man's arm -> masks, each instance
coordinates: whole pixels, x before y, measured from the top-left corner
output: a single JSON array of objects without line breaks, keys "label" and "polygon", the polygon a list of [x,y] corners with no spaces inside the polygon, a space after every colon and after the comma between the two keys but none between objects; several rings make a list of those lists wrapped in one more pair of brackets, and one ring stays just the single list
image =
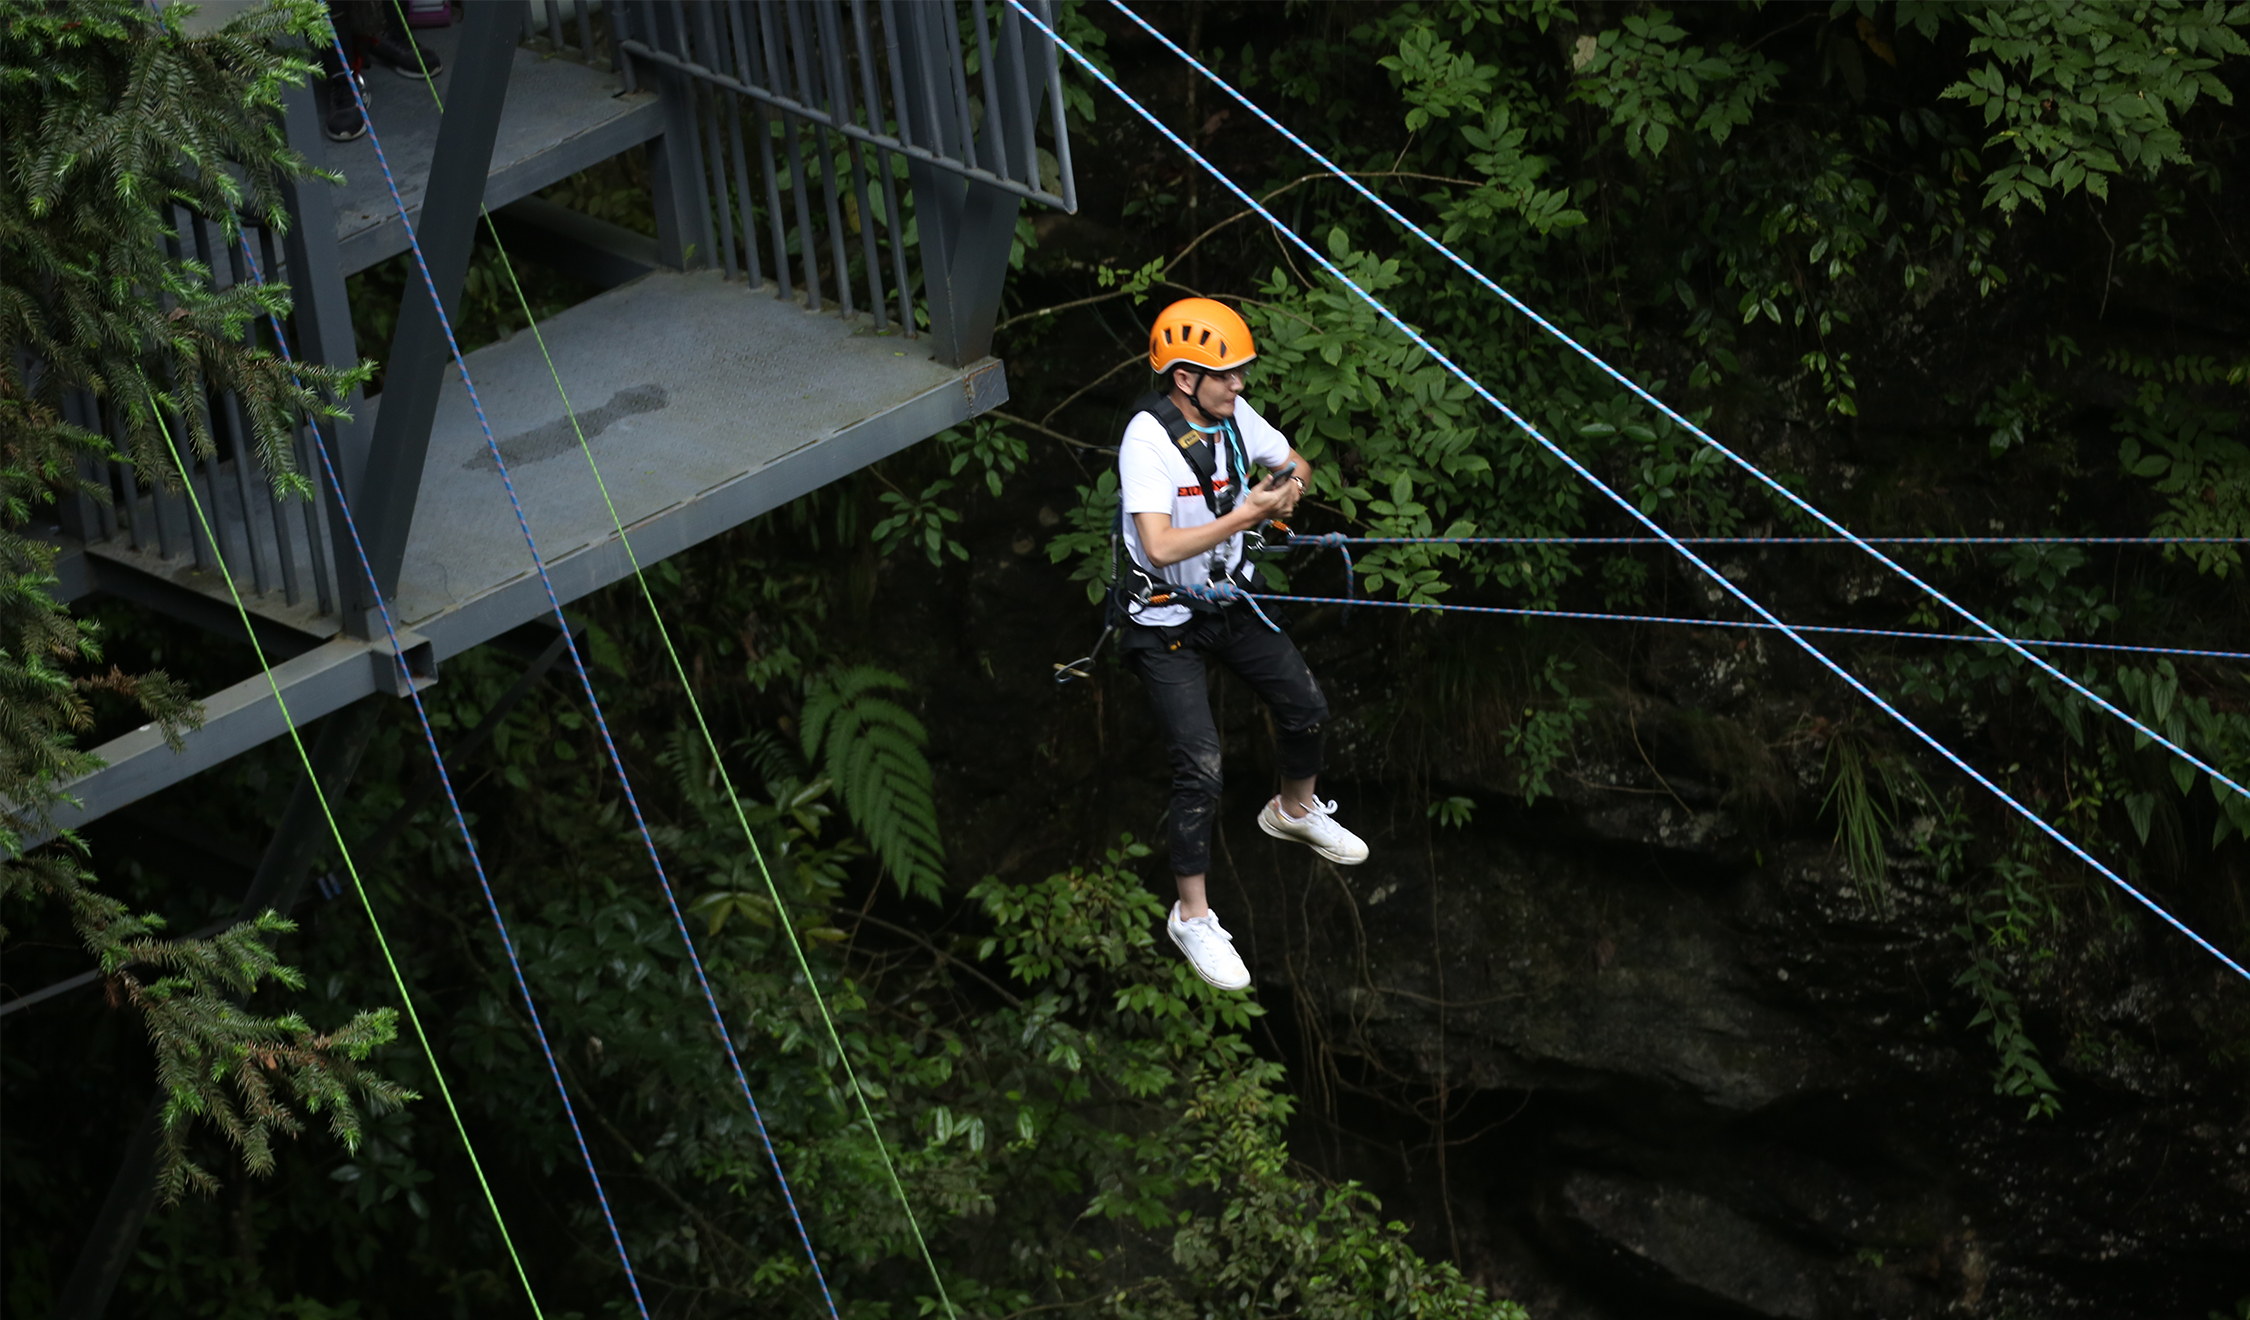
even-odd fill
[{"label": "man's arm", "polygon": [[[1165,567],[1203,554],[1235,535],[1271,518],[1287,516],[1294,508],[1303,490],[1293,479],[1276,483],[1261,481],[1250,485],[1234,509],[1213,522],[1190,528],[1175,527],[1168,513],[1142,512],[1133,515],[1141,543],[1153,567]],[[1305,459],[1292,448],[1290,459],[1299,465],[1291,478],[1302,475],[1309,469]]]}]

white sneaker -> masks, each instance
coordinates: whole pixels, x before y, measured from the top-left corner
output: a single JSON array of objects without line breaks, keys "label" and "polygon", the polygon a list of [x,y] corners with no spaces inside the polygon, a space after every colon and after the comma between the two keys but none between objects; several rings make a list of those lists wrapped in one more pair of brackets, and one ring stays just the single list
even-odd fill
[{"label": "white sneaker", "polygon": [[1251,979],[1246,967],[1232,945],[1232,937],[1219,923],[1214,911],[1194,920],[1182,920],[1176,902],[1167,918],[1167,932],[1200,977],[1221,990],[1240,990],[1248,987]]},{"label": "white sneaker", "polygon": [[1258,825],[1268,835],[1278,839],[1304,843],[1329,860],[1340,865],[1357,865],[1366,860],[1369,850],[1364,842],[1334,820],[1335,801],[1321,803],[1317,798],[1310,802],[1305,817],[1292,817],[1282,810],[1278,796],[1269,800],[1258,817]]}]

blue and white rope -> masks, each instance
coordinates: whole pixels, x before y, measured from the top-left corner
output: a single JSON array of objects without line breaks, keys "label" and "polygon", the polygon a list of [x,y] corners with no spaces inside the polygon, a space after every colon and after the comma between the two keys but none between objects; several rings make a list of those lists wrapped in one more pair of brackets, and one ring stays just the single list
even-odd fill
[{"label": "blue and white rope", "polygon": [[[1938,590],[1720,442],[1570,336],[1408,218],[1178,46],[1119,0],[1110,2],[1133,23],[1382,212],[1476,281],[1635,395],[1791,504],[1870,556],[2075,693],[2244,797],[2250,798],[2250,789],[2067,675]],[[1271,222],[1271,213],[1214,170],[1214,175]],[[1416,343],[1435,353],[1419,335],[1397,322]],[[1541,438],[1540,442],[1561,456],[1563,451]],[[1150,120],[1169,136],[1170,132],[1151,116]],[[1021,0],[1008,0],[1022,13]],[[1334,270],[1324,258],[1319,264]],[[1302,248],[1304,241],[1289,235]]]},{"label": "blue and white rope", "polygon": [[[337,506],[377,607],[404,687],[411,700],[436,772],[463,842],[486,908],[493,922],[580,1155],[594,1187],[604,1222],[625,1272],[636,1309],[645,1320],[649,1315],[634,1269],[564,1081],[511,936],[497,902],[435,736],[434,729],[405,658],[386,599],[382,596],[345,491],[318,425],[309,427]],[[248,237],[238,228],[238,243],[255,284],[264,285],[263,273]],[[285,331],[278,318],[269,318],[283,360],[294,361]]]},{"label": "blue and white rope", "polygon": [[[1312,596],[1295,594],[1242,592],[1240,598],[1253,601],[1260,598],[1304,604],[1335,604],[1348,608],[1361,607],[1440,611],[1505,617],[1548,618],[1590,622],[1629,623],[1740,630],[1775,630],[1775,625],[1757,621],[1688,618],[1549,609],[1471,605],[1446,602],[1418,602],[1367,598]],[[1992,646],[1991,639],[1967,635],[1823,625],[1793,624],[1779,630],[1786,631]],[[2102,643],[2033,639],[2026,644],[2038,646],[2249,662],[2250,652],[2192,650]]]},{"label": "blue and white rope", "polygon": [[[1286,598],[1307,603],[1343,604],[1347,619],[1354,605],[1448,610],[1528,617],[1556,617],[1587,621],[1628,622],[1705,627],[1767,629],[1767,624],[1750,621],[1711,620],[1543,609],[1471,606],[1448,603],[1363,600],[1349,594],[1353,581],[1349,545],[1403,541],[1440,543],[1466,538],[1353,538],[1340,533],[1294,534],[1286,544],[1266,547],[1268,553],[1303,548],[1336,548],[1344,557],[1347,597],[1335,598],[1291,595]],[[2018,639],[2029,645],[2069,649],[2232,661],[2250,661],[2250,652],[2241,652],[2049,639]],[[1797,625],[1797,631],[1927,641],[1941,641],[1993,645],[1990,639],[1958,634],[1826,625]],[[1637,544],[1662,545],[1652,538],[1631,538]],[[1694,538],[1681,538],[1683,543],[1693,543]]]},{"label": "blue and white rope", "polygon": [[[1781,631],[1821,664],[2011,809],[2246,980],[2250,980],[2250,971],[2152,900],[1913,721],[1656,524],[1629,499],[1609,487],[1349,277],[1313,245],[1282,224],[1277,217],[1123,89],[1020,0],[1006,1],[1093,77],[1344,288],[1348,289],[1519,429],[1756,614]],[[2013,649],[2023,651],[2012,639],[2000,638]],[[2042,669],[2053,670],[2033,656]]]},{"label": "blue and white rope", "polygon": [[[1856,542],[1832,537],[1758,536],[1754,537],[1684,536],[1674,538],[1681,544],[1724,546],[1851,546],[1859,543],[1918,546],[2089,545],[2116,546],[2231,545],[2250,546],[2250,538],[2207,537],[1919,536],[1857,537]],[[1343,537],[1340,543],[1371,545],[1420,544],[1502,545],[1578,545],[1629,546],[1662,544],[1651,537],[1579,536],[1521,537]]]},{"label": "blue and white rope", "polygon": [[[562,630],[567,650],[645,850],[651,862],[735,1078],[744,1097],[829,1314],[834,1320],[839,1314],[815,1250],[739,1058],[733,1040],[662,863],[600,705],[512,481],[510,471],[487,418],[407,210],[400,195],[356,79],[347,79],[362,115],[394,205],[484,439],[495,464],[553,614]],[[330,36],[340,58],[350,61],[332,27]]]}]

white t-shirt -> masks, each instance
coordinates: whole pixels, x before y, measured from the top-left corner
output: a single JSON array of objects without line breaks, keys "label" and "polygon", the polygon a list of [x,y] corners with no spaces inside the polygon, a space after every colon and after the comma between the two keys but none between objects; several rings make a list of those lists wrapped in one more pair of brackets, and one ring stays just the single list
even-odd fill
[{"label": "white t-shirt", "polygon": [[[1176,529],[1202,526],[1216,521],[1202,495],[1198,477],[1156,417],[1145,411],[1135,414],[1124,430],[1119,453],[1119,475],[1123,503],[1125,547],[1132,561],[1149,570],[1152,566],[1140,540],[1134,515],[1145,512],[1167,514]],[[1259,468],[1278,468],[1289,460],[1290,446],[1286,437],[1257,414],[1246,399],[1237,398],[1233,417],[1250,461]],[[1251,566],[1243,566],[1243,537],[1239,533],[1208,552],[1152,571],[1160,579],[1180,586],[1210,582],[1215,555],[1225,575],[1241,565],[1247,577]],[[1134,607],[1133,620],[1151,626],[1170,626],[1187,621],[1191,613],[1185,605]],[[1216,453],[1215,485],[1222,498],[1237,475],[1231,472],[1223,435],[1206,435]]]}]

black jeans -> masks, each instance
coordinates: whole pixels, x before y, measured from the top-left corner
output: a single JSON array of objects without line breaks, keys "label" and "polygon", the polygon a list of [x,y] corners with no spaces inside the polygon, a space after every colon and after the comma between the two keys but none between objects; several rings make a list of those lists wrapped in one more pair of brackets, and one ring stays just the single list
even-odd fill
[{"label": "black jeans", "polygon": [[1322,769],[1323,726],[1329,715],[1328,704],[1298,649],[1287,636],[1269,629],[1249,608],[1237,604],[1214,613],[1197,613],[1187,623],[1161,628],[1126,622],[1121,642],[1121,654],[1141,678],[1169,743],[1173,771],[1170,822],[1171,865],[1175,875],[1195,875],[1208,871],[1211,833],[1223,783],[1221,743],[1209,702],[1207,660],[1217,660],[1246,682],[1269,706],[1277,729],[1277,765],[1284,779],[1310,778]]}]

